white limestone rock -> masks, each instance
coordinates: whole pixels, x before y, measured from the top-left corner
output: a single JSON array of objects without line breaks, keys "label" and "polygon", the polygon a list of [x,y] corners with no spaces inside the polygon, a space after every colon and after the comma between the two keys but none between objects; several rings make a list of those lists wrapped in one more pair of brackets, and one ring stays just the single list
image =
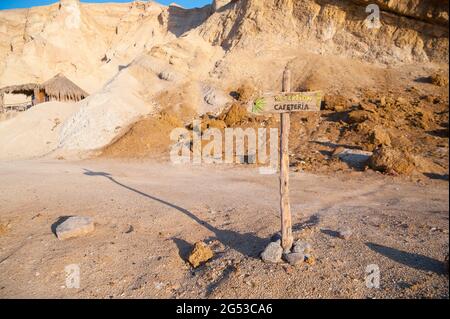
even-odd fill
[{"label": "white limestone rock", "polygon": [[86,235],[94,231],[95,228],[93,220],[89,217],[85,217],[75,216],[76,217],[71,217],[66,220],[60,224],[56,228],[56,234],[59,240],[63,240],[67,240],[66,239],[78,237]]}]

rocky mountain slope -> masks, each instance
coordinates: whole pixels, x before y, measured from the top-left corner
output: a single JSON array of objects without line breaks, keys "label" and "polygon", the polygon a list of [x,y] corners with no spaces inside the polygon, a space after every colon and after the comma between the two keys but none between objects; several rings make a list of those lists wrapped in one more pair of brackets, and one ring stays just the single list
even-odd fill
[{"label": "rocky mountain slope", "polygon": [[[368,21],[371,12],[365,12],[369,1],[359,0],[263,0],[214,1],[211,6],[188,10],[174,5],[167,7],[151,2],[135,2],[124,4],[87,4],[72,0],[64,0],[57,4],[46,7],[0,12],[0,86],[42,81],[61,71],[92,95],[78,104],[79,111],[65,119],[60,119],[58,146],[58,153],[73,152],[77,153],[101,149],[125,133],[140,116],[157,113],[162,110],[173,112],[184,121],[192,119],[195,115],[210,112],[217,114],[234,101],[229,93],[248,83],[258,91],[278,90],[281,82],[281,74],[287,64],[293,70],[293,89],[320,89],[330,94],[343,94],[350,99],[360,99],[365,89],[369,88],[379,91],[413,85],[424,92],[430,88],[416,80],[440,70],[448,78],[448,1],[372,1],[380,6],[380,28],[372,28],[374,20]],[[38,153],[24,155],[43,155]]]},{"label": "rocky mountain slope", "polygon": [[141,54],[151,52],[156,47],[170,45],[173,41],[178,42],[183,35],[196,33],[200,35],[211,45],[219,45],[228,53],[237,46],[258,53],[265,50],[278,51],[286,47],[303,49],[316,54],[330,54],[361,59],[368,62],[389,63],[429,62],[447,63],[448,59],[448,1],[370,1],[380,5],[382,28],[378,29],[368,29],[364,21],[370,15],[364,10],[369,1],[358,0],[340,1],[327,0],[281,1],[268,0],[216,1],[213,5],[200,9],[187,10],[176,6],[165,7],[152,2],[134,2],[126,4],[81,4],[76,0],[65,0],[50,6],[0,12],[0,57],[0,85],[36,80],[42,81],[56,72],[64,72],[85,85],[86,89],[92,92],[98,89],[117,72],[119,66],[126,66]]}]

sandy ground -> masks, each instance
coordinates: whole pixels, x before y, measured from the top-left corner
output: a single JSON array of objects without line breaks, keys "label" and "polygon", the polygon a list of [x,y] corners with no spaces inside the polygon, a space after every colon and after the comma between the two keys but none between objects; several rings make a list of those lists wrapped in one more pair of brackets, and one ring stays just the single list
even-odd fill
[{"label": "sandy ground", "polygon": [[[190,167],[151,162],[125,162],[101,160],[76,162],[42,161],[0,162],[0,297],[125,298],[220,298],[227,297],[250,298],[448,298],[449,281],[441,263],[448,252],[449,182],[428,179],[418,183],[369,172],[342,173],[324,176],[292,172],[291,195],[295,237],[303,238],[312,244],[316,264],[295,266],[263,264],[257,256],[279,227],[277,176],[259,175],[257,169],[246,167]],[[58,240],[52,231],[52,225],[61,217],[71,215],[93,216],[97,225],[95,232],[85,237],[62,241]],[[184,261],[194,242],[205,240],[215,250],[215,259],[195,270]],[[81,273],[81,289],[65,288],[65,266],[78,263]],[[381,289],[368,289],[365,284],[366,268],[371,263],[379,266],[381,277]],[[343,227],[350,227],[355,234],[347,241],[335,237],[335,231]]]},{"label": "sandy ground", "polygon": [[62,124],[73,114],[77,112],[80,106],[76,103],[46,102],[33,107],[25,112],[11,113],[3,113],[4,122],[0,116],[0,159],[7,159],[30,158],[47,154],[54,150],[59,145],[59,135]]}]

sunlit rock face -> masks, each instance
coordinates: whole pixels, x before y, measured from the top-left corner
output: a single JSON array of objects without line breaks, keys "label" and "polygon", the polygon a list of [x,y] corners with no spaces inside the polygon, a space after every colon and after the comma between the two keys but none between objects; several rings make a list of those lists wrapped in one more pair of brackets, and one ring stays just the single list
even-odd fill
[{"label": "sunlit rock face", "polygon": [[60,0],[60,5],[64,7],[65,6],[71,6],[75,5],[78,6],[80,2],[79,0]]},{"label": "sunlit rock face", "polygon": [[234,1],[235,0],[214,0],[212,6],[214,11],[218,11],[219,10],[228,4]]},{"label": "sunlit rock face", "polygon": [[366,5],[375,4],[382,10],[407,17],[430,22],[434,24],[448,25],[449,21],[449,0],[352,0],[350,1],[357,4]]},{"label": "sunlit rock face", "polygon": [[63,15],[65,27],[69,29],[78,29],[80,28],[81,20],[81,16],[80,5],[79,0],[60,0],[60,5],[59,7]]}]

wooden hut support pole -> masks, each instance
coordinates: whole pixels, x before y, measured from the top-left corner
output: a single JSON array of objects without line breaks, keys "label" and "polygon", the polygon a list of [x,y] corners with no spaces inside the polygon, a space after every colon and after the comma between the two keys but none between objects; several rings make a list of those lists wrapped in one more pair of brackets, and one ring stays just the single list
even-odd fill
[{"label": "wooden hut support pole", "polygon": [[39,103],[40,103],[39,98],[40,98],[39,93],[39,89],[37,88],[34,89],[32,104],[33,106]]},{"label": "wooden hut support pole", "polygon": [[[292,226],[292,222],[290,206],[289,191],[289,143],[290,121],[290,113],[281,113],[281,126],[280,165],[280,200],[281,222],[282,244],[284,251],[290,250],[293,244]],[[290,70],[286,69],[283,75],[283,92],[291,92],[291,74]]]},{"label": "wooden hut support pole", "polygon": [[4,94],[2,93],[0,93],[0,113],[3,113],[4,111]]}]

